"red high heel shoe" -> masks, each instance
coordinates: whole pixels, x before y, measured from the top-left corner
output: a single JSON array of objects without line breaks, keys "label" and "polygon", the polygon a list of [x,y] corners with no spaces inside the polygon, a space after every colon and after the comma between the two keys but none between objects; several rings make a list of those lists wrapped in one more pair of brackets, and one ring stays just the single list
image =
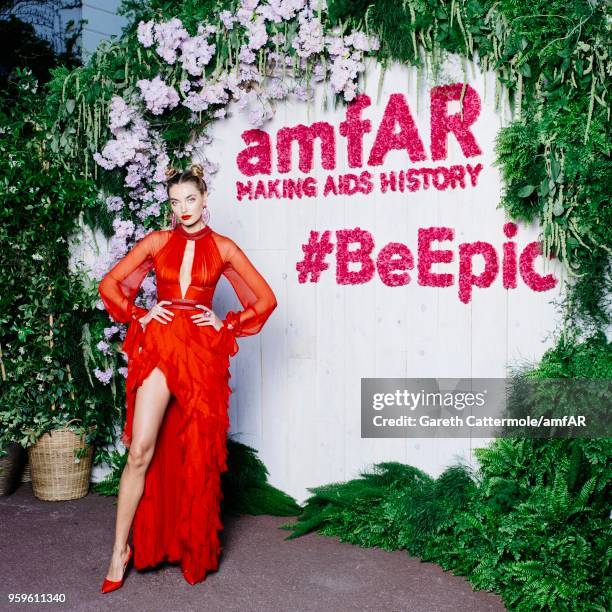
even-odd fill
[{"label": "red high heel shoe", "polygon": [[121,579],[117,581],[112,581],[105,577],[104,581],[101,588],[101,593],[107,593],[118,589],[122,586],[124,582],[126,569],[130,562],[133,556],[133,552],[132,548],[130,544],[128,544],[129,550],[128,558],[124,565],[123,571],[123,575]]}]

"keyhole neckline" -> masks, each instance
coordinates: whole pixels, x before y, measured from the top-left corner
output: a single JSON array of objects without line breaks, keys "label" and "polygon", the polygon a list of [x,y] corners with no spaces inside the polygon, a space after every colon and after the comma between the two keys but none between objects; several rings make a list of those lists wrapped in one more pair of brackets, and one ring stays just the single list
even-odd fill
[{"label": "keyhole neckline", "polygon": [[176,227],[176,230],[178,234],[187,239],[195,240],[199,239],[203,237],[212,231],[209,225],[205,225],[204,227],[199,230],[195,232],[189,232],[183,228],[183,224],[178,223]]}]

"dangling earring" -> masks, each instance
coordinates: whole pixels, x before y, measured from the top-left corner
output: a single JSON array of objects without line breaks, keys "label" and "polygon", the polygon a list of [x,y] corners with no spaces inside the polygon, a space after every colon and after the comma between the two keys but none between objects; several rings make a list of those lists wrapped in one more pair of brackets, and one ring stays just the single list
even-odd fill
[{"label": "dangling earring", "polygon": [[209,221],[210,217],[210,212],[208,208],[208,206],[204,206],[203,209],[201,217],[202,221],[207,225]]},{"label": "dangling earring", "polygon": [[175,229],[176,227],[177,221],[176,217],[174,213],[172,213],[172,218],[171,225],[172,229]]}]

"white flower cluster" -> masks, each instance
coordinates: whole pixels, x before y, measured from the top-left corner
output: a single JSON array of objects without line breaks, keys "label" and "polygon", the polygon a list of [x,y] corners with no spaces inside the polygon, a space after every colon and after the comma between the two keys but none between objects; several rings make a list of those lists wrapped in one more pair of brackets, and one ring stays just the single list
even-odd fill
[{"label": "white flower cluster", "polygon": [[[177,17],[159,24],[153,21],[141,22],[138,27],[138,40],[146,48],[155,46],[156,53],[170,65],[181,62],[187,73],[198,80],[183,79],[178,86],[184,97],[182,104],[194,112],[200,112],[215,106],[222,106],[213,110],[214,117],[223,117],[227,113],[223,107],[233,100],[240,101],[239,108],[248,114],[248,122],[258,128],[273,115],[272,100],[281,100],[292,94],[301,101],[311,99],[314,94],[311,83],[305,83],[304,75],[308,62],[312,64],[312,80],[317,83],[328,77],[332,90],[349,101],[355,98],[358,78],[365,68],[363,60],[364,53],[375,51],[380,47],[378,39],[356,30],[344,36],[336,32],[326,34],[319,16],[326,4],[315,0],[242,0],[235,14],[225,10],[219,13],[219,25],[200,24],[197,35],[192,38]],[[216,75],[215,79],[207,82],[203,79],[204,70],[215,54],[215,45],[208,42],[207,37],[219,31],[228,34],[237,28],[242,28],[243,42],[238,50],[236,69]],[[143,80],[137,81],[146,107],[152,114],[160,114],[179,105],[181,95],[158,76],[151,81]],[[286,41],[283,33],[273,26],[296,19],[300,25],[292,41]],[[278,50],[280,46],[287,44],[295,51],[296,56]],[[275,33],[269,34],[268,24]]]}]

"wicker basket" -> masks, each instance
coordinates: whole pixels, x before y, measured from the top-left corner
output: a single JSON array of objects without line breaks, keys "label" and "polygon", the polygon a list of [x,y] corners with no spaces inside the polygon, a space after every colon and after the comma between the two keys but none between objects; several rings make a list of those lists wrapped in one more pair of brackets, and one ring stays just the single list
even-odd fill
[{"label": "wicker basket", "polygon": [[0,457],[0,495],[11,495],[19,485],[26,461],[26,451],[20,444],[12,442],[6,448],[7,454]]},{"label": "wicker basket", "polygon": [[[44,434],[36,443],[28,448],[28,456],[31,467],[32,485],[34,495],[41,500],[50,501],[58,501],[76,499],[88,495],[92,464],[93,446],[85,444],[84,436],[77,434],[68,427],[69,423],[78,419],[72,419],[65,426]],[[75,457],[75,450],[87,448],[86,454],[77,461]]]},{"label": "wicker basket", "polygon": [[22,474],[21,483],[24,483],[31,482],[31,466],[28,458],[27,451],[26,453],[26,462],[25,467]]}]

